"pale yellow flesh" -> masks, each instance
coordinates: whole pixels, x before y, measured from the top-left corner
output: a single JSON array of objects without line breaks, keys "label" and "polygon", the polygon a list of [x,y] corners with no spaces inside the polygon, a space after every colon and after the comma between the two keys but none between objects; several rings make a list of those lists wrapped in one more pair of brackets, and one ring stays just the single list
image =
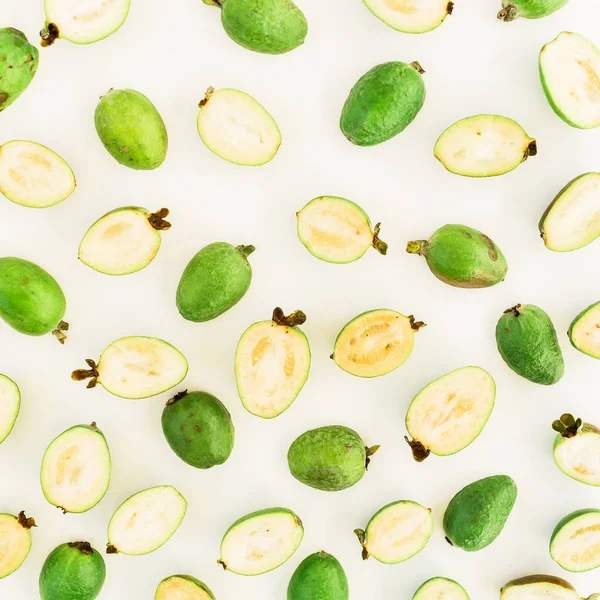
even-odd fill
[{"label": "pale yellow flesh", "polygon": [[3,514],[0,515],[0,579],[9,575],[20,567],[29,553],[31,546],[31,535],[29,530],[22,527],[14,516]]},{"label": "pale yellow flesh", "polygon": [[574,519],[562,528],[552,541],[551,549],[552,558],[562,567],[570,571],[585,571],[600,566],[600,513],[593,512]]},{"label": "pale yellow flesh", "polygon": [[585,313],[576,323],[571,332],[571,340],[576,347],[586,353],[596,357],[600,357],[600,305],[597,305]]},{"label": "pale yellow flesh", "polygon": [[372,13],[392,28],[408,33],[423,33],[436,28],[442,23],[448,14],[449,0],[363,0]]},{"label": "pale yellow flesh", "polygon": [[416,593],[413,600],[469,600],[469,597],[465,590],[457,582],[440,577],[427,581]]},{"label": "pale yellow flesh", "polygon": [[14,382],[4,375],[0,375],[0,444],[4,441],[12,431],[14,424],[19,412],[20,406],[20,392],[18,387]]},{"label": "pale yellow flesh", "polygon": [[589,485],[600,486],[600,435],[591,432],[578,435],[570,439],[565,440],[555,449],[554,456],[559,467],[566,472],[569,476],[574,477],[578,480]]},{"label": "pale yellow flesh", "polygon": [[581,600],[579,596],[574,590],[570,590],[553,583],[543,583],[539,582],[526,585],[510,586],[503,590],[501,594],[501,600]]},{"label": "pale yellow flesh", "polygon": [[192,581],[181,577],[173,576],[161,582],[157,589],[154,600],[213,600],[210,594]]}]

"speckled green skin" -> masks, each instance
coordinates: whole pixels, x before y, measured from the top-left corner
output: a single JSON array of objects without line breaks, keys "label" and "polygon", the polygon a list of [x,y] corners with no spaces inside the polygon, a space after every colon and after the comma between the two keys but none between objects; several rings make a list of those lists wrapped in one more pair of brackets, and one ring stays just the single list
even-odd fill
[{"label": "speckled green skin", "polygon": [[47,558],[42,568],[39,581],[39,587],[41,600],[94,600],[99,595],[105,580],[106,573],[104,560],[100,554],[86,543],[77,542],[63,544],[54,549]]},{"label": "speckled green skin", "polygon": [[291,473],[299,481],[311,487],[325,491],[339,491],[355,485],[363,476],[366,470],[366,452],[365,445],[358,434],[351,429],[341,426],[327,426],[310,430],[299,436],[291,445],[288,452],[288,462]]},{"label": "speckled green skin", "polygon": [[517,495],[517,488],[513,480],[505,475],[496,475],[473,482],[456,494],[450,502],[444,514],[443,525],[447,540],[453,545],[467,551],[477,551],[483,549],[494,541],[501,532],[515,503]]},{"label": "speckled green skin", "polygon": [[287,600],[349,600],[348,580],[341,564],[335,557],[322,551],[313,554],[304,559],[297,568],[290,581],[287,592]]},{"label": "speckled green skin", "polygon": [[222,24],[226,32],[236,43],[252,51],[268,54],[280,54],[288,52],[303,44],[307,33],[307,21],[301,10],[290,0],[222,0]]},{"label": "speckled green skin", "polygon": [[[173,575],[164,579],[161,583],[166,582],[172,579],[182,579],[192,583],[197,586],[209,596],[213,600],[215,600],[215,596],[206,584],[191,576],[187,575]],[[155,594],[155,600],[164,600],[164,598],[159,595],[160,583]]]},{"label": "speckled green skin", "polygon": [[230,414],[226,408],[216,397],[204,392],[193,392],[179,398],[176,396],[165,408],[162,415],[162,426],[163,432],[172,450],[186,463],[197,468],[206,469],[222,464],[228,459],[232,451],[234,443],[234,428]]},{"label": "speckled green skin", "polygon": [[50,274],[35,264],[20,258],[6,257],[0,259],[0,317],[10,326],[21,333],[34,336],[44,335],[53,330],[63,318],[66,308],[66,299],[59,285]]},{"label": "speckled green skin", "polygon": [[95,111],[95,126],[101,141],[110,154],[121,164],[136,170],[152,170],[158,168],[164,161],[167,153],[168,139],[165,125],[158,111],[149,99],[137,91],[127,89],[123,90],[112,90],[103,96]]},{"label": "speckled green skin", "polygon": [[[470,600],[470,599],[465,589],[457,582],[451,579],[440,577],[433,577],[423,583],[414,594],[412,600],[435,600],[428,588],[440,581],[444,582],[448,589],[452,590],[455,595],[462,594],[464,600]],[[434,597],[440,600],[444,600],[445,594],[440,597],[438,596]]]},{"label": "speckled green skin", "polygon": [[425,88],[423,80],[418,71],[410,65],[400,62],[389,62],[375,66],[359,79],[350,92],[342,110],[340,125],[342,132],[351,143],[360,146],[372,146],[389,140],[405,129],[414,119],[423,105],[425,98]]},{"label": "speckled green skin", "polygon": [[179,312],[185,319],[196,322],[202,322],[212,320],[227,311],[240,301],[249,288],[252,277],[252,269],[246,257],[254,248],[247,246],[236,247],[224,242],[218,242],[206,246],[194,256],[183,272],[177,291],[176,301]]},{"label": "speckled green skin", "polygon": [[410,242],[406,251],[424,256],[431,271],[438,279],[452,286],[464,288],[479,288],[490,287],[503,281],[507,272],[507,263],[504,256],[496,244],[488,237],[479,231],[463,225],[445,225],[436,231],[429,241]]},{"label": "speckled green skin", "polygon": [[[549,575],[536,574],[512,580],[505,584],[501,589],[501,599],[504,597],[504,593],[513,587],[530,586],[534,586],[539,583],[543,584],[548,583],[555,585],[573,593],[573,598],[580,598],[574,587],[570,583],[563,579],[558,577]],[[536,598],[532,590],[531,598]]]},{"label": "speckled green skin", "polygon": [[25,35],[19,30],[12,28],[0,28],[0,112],[12,104],[28,86],[32,80],[38,68],[39,54],[38,50],[29,43]]},{"label": "speckled green skin", "polygon": [[513,20],[519,17],[530,19],[542,18],[551,14],[563,7],[569,0],[502,0],[502,4],[503,8],[512,7],[516,8],[516,16],[507,20]]},{"label": "speckled green skin", "polygon": [[576,345],[573,339],[573,330],[580,320],[590,311],[598,306],[600,302],[596,302],[586,308],[582,311],[574,318],[569,327],[568,332],[568,336],[572,346],[581,352],[596,359],[600,359],[600,355],[594,354],[587,352],[581,348]]},{"label": "speckled green skin", "polygon": [[534,305],[522,304],[507,310],[499,320],[496,329],[496,338],[498,350],[508,366],[519,375],[535,383],[546,385],[552,385],[559,381],[564,373],[564,361],[555,329],[549,316],[540,308]]}]

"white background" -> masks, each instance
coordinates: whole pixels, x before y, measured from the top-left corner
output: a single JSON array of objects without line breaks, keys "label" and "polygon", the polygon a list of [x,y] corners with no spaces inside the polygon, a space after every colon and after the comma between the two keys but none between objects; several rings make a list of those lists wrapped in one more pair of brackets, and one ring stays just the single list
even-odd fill
[{"label": "white background", "polygon": [[[101,551],[106,543],[106,526],[115,508],[133,492],[159,484],[174,484],[189,501],[189,511],[178,533],[156,553],[143,557],[107,556],[107,580],[100,598],[114,600],[151,599],[160,579],[174,573],[192,574],[210,585],[218,600],[284,599],[290,575],[305,556],[322,549],[334,554],[346,568],[353,600],[408,599],[425,579],[441,574],[462,582],[474,600],[498,598],[499,587],[512,578],[538,572],[566,576],[584,597],[600,590],[599,571],[579,575],[563,572],[548,556],[549,537],[557,521],[574,509],[600,506],[600,491],[565,477],[553,463],[551,422],[566,410],[600,425],[600,363],[572,349],[565,333],[573,316],[599,298],[600,241],[573,253],[556,254],[546,250],[536,230],[540,215],[561,187],[575,175],[600,169],[600,131],[573,130],[554,115],[543,94],[537,70],[538,51],[562,30],[577,31],[600,45],[600,4],[594,0],[575,0],[549,18],[505,24],[496,20],[497,0],[457,0],[454,14],[435,32],[414,36],[393,31],[371,15],[360,0],[298,0],[310,23],[306,45],[284,56],[257,55],[238,46],[221,30],[219,11],[196,0],[133,0],[131,14],[122,29],[105,41],[85,47],[62,41],[41,51],[40,68],[30,88],[0,116],[0,142],[26,138],[52,147],[68,161],[77,175],[78,189],[68,200],[50,210],[32,210],[1,201],[0,256],[15,255],[41,264],[59,281],[68,299],[69,340],[63,348],[51,337],[23,337],[0,322],[0,370],[19,383],[24,401],[14,432],[0,447],[0,512],[26,511],[38,520],[31,553],[21,570],[0,582],[1,600],[36,599],[38,573],[47,554],[60,543],[85,538]],[[176,389],[207,390],[221,399],[232,413],[237,435],[234,452],[226,465],[200,472],[178,460],[163,438],[159,417],[170,392],[148,400],[128,401],[71,381],[70,373],[118,337],[134,334],[158,336],[176,345],[190,359],[189,377]],[[253,322],[268,318],[276,305],[305,311],[313,358],[311,376],[294,406],[276,420],[264,421],[245,412],[237,396],[232,360],[239,335]],[[411,399],[426,383],[456,367],[480,364],[496,378],[498,391],[495,411],[479,440],[457,455],[416,464],[403,440],[404,416]],[[415,122],[395,139],[372,148],[354,147],[338,131],[339,112],[353,83],[372,66],[390,60],[422,62],[428,97]],[[112,483],[104,500],[88,514],[64,516],[44,500],[39,484],[39,465],[47,444],[66,427],[95,420],[108,439],[113,459]],[[271,112],[283,133],[283,145],[273,162],[259,168],[234,167],[203,147],[196,130],[197,104],[207,86],[239,88],[251,94]],[[477,181],[449,174],[431,152],[438,135],[455,120],[486,111],[515,118],[538,143],[539,154],[508,175]],[[172,209],[172,226],[155,261],[143,272],[120,278],[100,275],[77,261],[77,246],[86,229],[106,211],[129,204]],[[184,322],[175,308],[175,291],[181,272],[195,252],[215,240],[254,245],[252,289],[234,309],[208,324]],[[99,97],[110,88],[135,88],[151,98],[166,122],[171,143],[166,163],[154,172],[137,172],[118,165],[97,139],[92,116]],[[429,323],[416,336],[414,353],[401,369],[377,380],[361,380],[344,373],[328,358],[337,332],[354,315],[379,306],[396,309]],[[295,214],[308,200],[328,193],[356,200],[382,227],[382,237],[391,246],[387,258],[371,251],[356,263],[341,267],[316,260],[296,239]],[[429,271],[423,259],[404,253],[407,240],[425,238],[445,223],[462,223],[484,231],[500,246],[510,264],[506,281],[490,289],[468,291],[443,285]],[[354,488],[338,493],[321,492],[299,484],[289,473],[285,456],[290,443],[305,430],[330,423],[354,427],[368,445],[382,444],[367,475]],[[276,571],[251,579],[224,572],[218,566],[220,538],[230,523],[250,511],[280,504],[296,511],[305,523],[306,536],[296,555]],[[529,383],[509,370],[497,353],[493,329],[503,310],[519,302],[540,304],[554,320],[566,360],[565,378],[550,388]],[[519,499],[501,537],[479,553],[466,553],[445,543],[441,522],[449,498],[472,480],[498,473],[510,474],[518,483]],[[432,508],[437,528],[427,548],[409,562],[393,566],[362,560],[354,534],[384,503],[409,498]],[[44,20],[41,0],[2,0],[0,25],[21,28],[34,43]]]}]

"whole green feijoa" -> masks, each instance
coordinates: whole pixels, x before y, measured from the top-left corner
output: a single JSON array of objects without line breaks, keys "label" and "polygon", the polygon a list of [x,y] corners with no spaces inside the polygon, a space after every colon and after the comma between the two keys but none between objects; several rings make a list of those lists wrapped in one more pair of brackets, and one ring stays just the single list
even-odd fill
[{"label": "whole green feijoa", "polygon": [[452,286],[464,288],[479,288],[490,287],[499,283],[504,280],[507,270],[507,263],[504,256],[496,244],[486,235],[475,229],[462,225],[445,225],[436,231],[429,240],[418,240],[408,242],[406,252],[424,256],[431,271],[438,279]]},{"label": "whole green feijoa", "polygon": [[29,43],[24,33],[14,28],[0,28],[0,112],[12,104],[30,84],[38,68],[39,53],[37,49]]},{"label": "whole green feijoa", "polygon": [[128,89],[111,90],[103,96],[95,111],[95,126],[100,139],[110,154],[122,165],[138,170],[152,170],[157,168],[165,161],[168,145],[168,137],[165,125],[158,111],[149,99],[139,92]]},{"label": "whole green feijoa", "polygon": [[49,555],[43,565],[39,580],[39,588],[41,600],[93,600],[98,597],[105,581],[106,570],[103,558],[88,542],[73,542],[63,544],[54,549]]},{"label": "whole green feijoa", "polygon": [[203,583],[195,578],[188,575],[173,575],[161,581],[157,588],[154,598],[154,600],[216,600],[210,589]]},{"label": "whole green feijoa", "polygon": [[517,495],[517,488],[515,482],[507,475],[497,475],[484,478],[474,482],[465,487],[452,498],[444,514],[443,525],[447,541],[452,545],[467,551],[477,551],[483,549],[494,541],[501,532],[515,503]]},{"label": "whole green feijoa", "polygon": [[539,307],[527,304],[519,304],[503,312],[496,327],[496,338],[498,350],[508,366],[519,375],[535,383],[546,385],[556,384],[564,374],[564,361],[554,326],[549,316]]},{"label": "whole green feijoa", "polygon": [[498,13],[497,18],[505,22],[509,22],[518,18],[537,19],[550,15],[564,6],[569,0],[502,0],[502,10]]},{"label": "whole green feijoa", "polygon": [[287,600],[349,600],[348,580],[341,564],[335,557],[323,551],[320,551],[310,555],[301,562],[292,576],[287,589]]},{"label": "whole green feijoa", "polygon": [[189,392],[185,391],[175,395],[172,399],[168,401],[162,415],[162,429],[171,449],[186,463],[197,468],[206,469],[222,464],[229,458],[234,444],[234,428],[230,414],[226,408],[216,397],[204,392]]},{"label": "whole green feijoa", "polygon": [[425,98],[425,86],[421,75],[425,72],[417,61],[410,64],[401,62],[387,62],[374,67],[361,77],[351,90],[342,110],[340,125],[342,132],[351,143],[360,146],[372,146],[389,140],[404,130],[414,119],[423,105]]},{"label": "whole green feijoa", "polygon": [[181,315],[187,320],[197,322],[209,321],[224,313],[240,301],[250,287],[252,276],[252,270],[247,258],[255,249],[253,246],[236,246],[223,242],[218,242],[206,246],[193,257],[184,270],[176,293],[176,304]]}]

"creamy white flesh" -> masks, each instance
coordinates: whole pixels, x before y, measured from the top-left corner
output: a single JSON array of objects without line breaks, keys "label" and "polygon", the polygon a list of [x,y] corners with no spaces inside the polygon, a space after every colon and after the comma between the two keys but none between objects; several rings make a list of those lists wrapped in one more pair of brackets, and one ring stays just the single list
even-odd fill
[{"label": "creamy white flesh", "polygon": [[565,474],[583,483],[595,486],[600,486],[600,434],[590,432],[586,432],[569,439],[563,439],[554,450],[554,458],[557,465]]},{"label": "creamy white flesh", "polygon": [[600,358],[600,304],[597,304],[588,310],[584,315],[580,317],[572,328],[570,335],[572,342],[576,348],[593,357]]},{"label": "creamy white flesh", "polygon": [[546,582],[538,582],[525,585],[511,586],[504,589],[501,594],[501,600],[581,600],[578,594],[573,590],[567,589],[554,583]]},{"label": "creamy white flesh", "polygon": [[215,600],[208,592],[195,582],[180,576],[174,576],[166,579],[161,582],[158,587],[155,595],[154,600]]},{"label": "creamy white flesh", "polygon": [[29,553],[31,546],[31,538],[30,531],[19,524],[17,519],[13,516],[4,514],[0,514],[0,579],[4,578],[12,573],[20,567]]},{"label": "creamy white flesh", "polygon": [[583,36],[569,32],[562,32],[555,40],[544,46],[540,54],[540,69],[546,92],[562,118],[578,128],[593,128],[600,125],[600,51]]},{"label": "creamy white flesh", "polygon": [[74,174],[68,164],[58,155],[48,148],[34,142],[17,140],[9,142],[0,147],[0,192],[7,198],[13,202],[30,208],[44,208],[52,206],[68,198],[74,190],[76,185]]},{"label": "creamy white flesh", "polygon": [[241,165],[258,166],[266,163],[274,157],[281,143],[281,135],[275,122],[269,113],[254,98],[243,92],[231,89],[222,89],[214,92],[200,109],[197,121],[198,131],[202,140],[211,151],[227,161]]},{"label": "creamy white flesh", "polygon": [[166,342],[156,338],[146,337],[126,337],[114,342],[103,352],[98,366],[98,370],[100,374],[99,381],[109,392],[117,396],[130,399],[138,399],[150,397],[169,390],[183,380],[187,373],[188,365],[186,358],[175,348]]},{"label": "creamy white flesh", "polygon": [[44,2],[47,22],[56,25],[59,31],[59,37],[78,44],[86,44],[101,40],[119,29],[127,17],[130,6],[130,0],[46,0]]},{"label": "creamy white flesh", "polygon": [[64,432],[52,442],[44,454],[41,471],[41,487],[46,498],[51,504],[71,513],[85,512],[95,506],[104,496],[109,486],[111,466],[110,452],[103,435],[88,427],[74,427]]},{"label": "creamy white flesh", "polygon": [[79,247],[79,258],[83,263],[100,272],[110,275],[124,275],[138,271],[146,267],[156,255],[160,247],[161,241],[161,233],[154,229],[148,220],[150,213],[144,209],[138,208],[128,208],[114,211],[105,215],[95,222],[86,233]]},{"label": "creamy white flesh", "polygon": [[412,437],[434,453],[441,456],[453,454],[466,447],[479,435],[486,423],[493,409],[495,398],[495,384],[493,378],[484,370],[478,367],[467,367],[453,371],[429,384],[416,396],[409,407],[406,419],[407,429]]},{"label": "creamy white flesh", "polygon": [[363,256],[373,243],[373,234],[369,220],[364,212],[353,202],[338,197],[320,197],[309,202],[297,215],[297,230],[300,241],[315,256],[323,260],[334,263],[350,263]]},{"label": "creamy white flesh", "polygon": [[20,405],[20,392],[18,387],[14,382],[4,375],[0,375],[0,444],[6,439],[12,430],[19,413]]},{"label": "creamy white flesh", "polygon": [[408,559],[422,550],[427,543],[433,531],[434,525],[430,510],[416,503],[410,502],[400,502],[384,509],[373,517],[367,528],[365,548],[369,554],[381,562],[386,563],[398,563]]},{"label": "creamy white flesh", "polygon": [[595,240],[600,234],[600,173],[588,173],[578,178],[569,185],[554,202],[541,224],[545,245],[551,250],[561,252],[575,250],[585,246]]},{"label": "creamy white flesh", "polygon": [[440,577],[436,577],[424,583],[414,595],[413,600],[469,600],[469,596],[462,586],[455,581]]},{"label": "creamy white flesh", "polygon": [[227,570],[243,575],[257,575],[273,570],[288,560],[294,553],[300,544],[304,534],[302,526],[293,514],[279,511],[252,517],[236,525],[226,533],[221,546],[221,560]]},{"label": "creamy white flesh", "polygon": [[518,123],[503,116],[483,114],[460,120],[444,131],[436,143],[433,154],[451,173],[472,177],[484,177],[500,175],[511,171],[523,161],[529,146],[532,141]]},{"label": "creamy white flesh", "polygon": [[550,549],[552,558],[564,569],[575,572],[587,571],[600,566],[600,512],[592,512],[575,518],[561,528],[552,541]]},{"label": "creamy white flesh", "polygon": [[363,0],[372,13],[385,23],[394,29],[408,33],[423,33],[437,28],[444,20],[449,13],[449,0]]},{"label": "creamy white flesh", "polygon": [[310,367],[310,350],[306,337],[294,328],[277,325],[272,321],[264,321],[253,325],[244,333],[238,344],[235,361],[235,372],[238,391],[244,407],[251,413],[264,418],[276,417],[288,408],[299,393],[307,379]]},{"label": "creamy white flesh", "polygon": [[178,528],[186,514],[187,506],[186,500],[182,497],[176,489],[170,486],[159,486],[142,491],[125,501],[117,510],[110,521],[108,530],[109,544],[113,546],[121,553],[131,555],[140,555],[149,553],[154,551],[168,541]]}]

